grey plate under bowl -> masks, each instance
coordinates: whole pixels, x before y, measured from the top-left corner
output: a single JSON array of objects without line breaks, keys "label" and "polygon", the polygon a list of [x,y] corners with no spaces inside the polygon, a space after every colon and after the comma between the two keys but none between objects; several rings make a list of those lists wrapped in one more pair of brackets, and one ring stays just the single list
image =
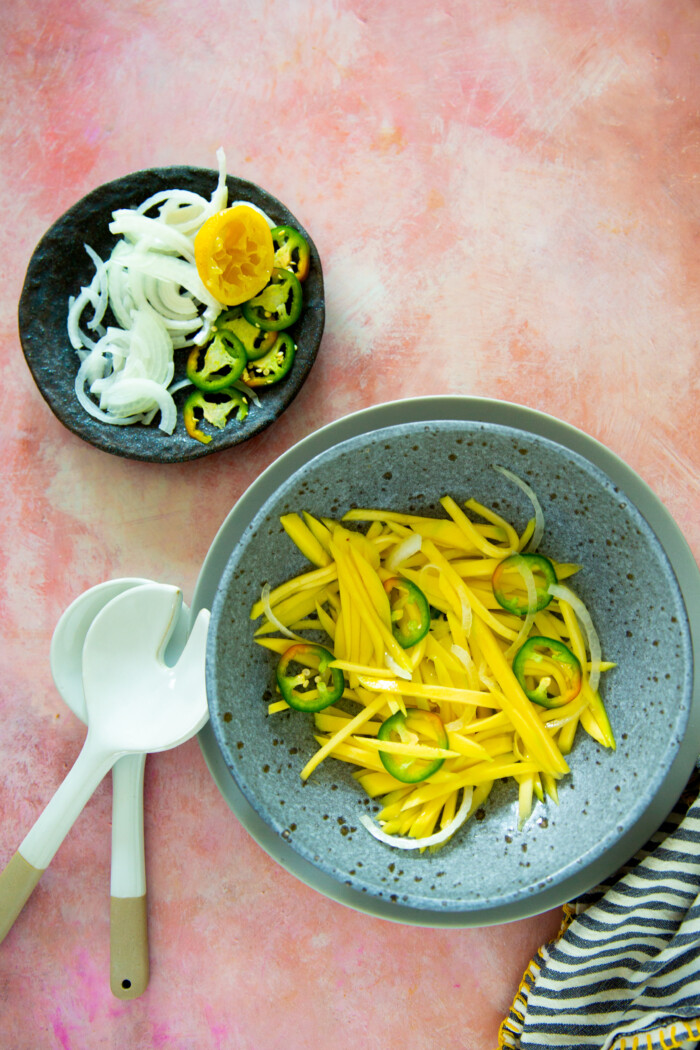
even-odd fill
[{"label": "grey plate under bowl", "polygon": [[[421,925],[473,926],[508,921],[546,910],[593,886],[628,859],[665,817],[677,799],[696,759],[700,716],[692,638],[698,631],[700,573],[675,523],[640,478],[604,447],[570,426],[520,406],[477,399],[445,397],[391,403],[346,417],[304,440],[276,461],[247,491],[222,526],[202,570],[192,606],[213,608],[206,667],[211,721],[199,737],[205,758],[230,807],[260,844],[289,871],[331,898],[380,917]],[[437,854],[397,851],[371,838],[357,818],[374,809],[346,765],[328,759],[303,787],[298,772],[314,749],[312,718],[292,712],[268,716],[267,703],[273,692],[274,657],[254,644],[249,611],[265,581],[273,586],[308,567],[278,524],[280,514],[296,510],[337,517],[358,504],[440,514],[439,497],[448,492],[460,502],[472,496],[496,508],[522,530],[532,510],[528,500],[492,468],[496,462],[516,472],[536,489],[548,522],[540,550],[558,560],[581,563],[574,587],[589,606],[601,638],[604,656],[619,665],[605,677],[602,689],[618,743],[617,751],[604,750],[580,730],[570,759],[571,773],[560,784],[560,805],[538,803],[523,829],[517,827],[517,793],[513,783],[497,784],[482,810]]]},{"label": "grey plate under bowl", "polygon": [[[263,209],[277,225],[292,225],[308,239],[311,253],[309,274],[303,284],[304,310],[299,320],[288,330],[298,347],[292,370],[282,381],[260,392],[260,405],[252,404],[243,423],[231,421],[223,430],[214,432],[208,445],[190,437],[185,430],[181,409],[189,391],[186,387],[174,395],[179,415],[174,433],[168,436],[155,425],[111,426],[91,417],[79,404],[73,386],[80,362],[67,334],[68,301],[94,276],[94,267],[83,246],[86,242],[103,258],[107,258],[118,238],[108,231],[114,209],[136,207],[153,194],[175,188],[196,192],[209,199],[217,183],[218,173],[207,169],[177,166],[139,171],[96,188],[71,207],[44,235],[30,259],[19,304],[19,335],[25,358],[40,392],[57,418],[72,432],[105,452],[142,461],[177,462],[199,458],[238,444],[261,432],[278,418],[299,392],[316,358],[324,327],[325,307],[323,277],[319,254],[307,231],[280,201],[253,183],[228,176],[228,201],[245,200]],[[185,377],[186,351],[176,350],[174,383]]]}]

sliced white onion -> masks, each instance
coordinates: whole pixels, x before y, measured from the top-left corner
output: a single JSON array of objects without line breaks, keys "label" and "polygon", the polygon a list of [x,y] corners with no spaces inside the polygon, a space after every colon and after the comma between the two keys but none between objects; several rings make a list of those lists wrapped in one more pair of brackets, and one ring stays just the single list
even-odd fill
[{"label": "sliced white onion", "polygon": [[169,281],[186,289],[201,302],[220,312],[222,307],[206,289],[200,278],[195,265],[186,260],[173,257],[156,252],[150,252],[134,249],[124,257],[130,271],[152,276],[160,280]]},{"label": "sliced white onion", "polygon": [[403,668],[392,658],[390,654],[385,652],[384,657],[385,663],[388,669],[392,671],[397,677],[410,681],[412,680],[412,676],[411,672]]},{"label": "sliced white onion", "polygon": [[227,206],[226,161],[224,149],[219,147],[216,154],[218,167],[218,177],[217,184],[209,200],[197,193],[178,189],[159,191],[141,204],[137,210],[141,215],[160,205],[160,217],[165,222],[177,226],[184,232],[195,233],[206,219]]},{"label": "sliced white onion", "polygon": [[367,814],[361,814],[359,820],[368,831],[378,840],[390,846],[405,850],[421,849],[432,846],[438,845],[448,840],[462,825],[467,819],[472,802],[473,788],[466,788],[459,808],[452,820],[439,831],[429,836],[418,838],[409,838],[401,836],[392,836],[383,832]]},{"label": "sliced white onion", "polygon": [[296,641],[303,642],[303,638],[293,632],[282,623],[274,614],[271,607],[269,598],[271,590],[269,584],[265,584],[262,589],[261,594],[261,601],[266,617],[282,634],[291,639]]},{"label": "sliced white onion", "polygon": [[125,377],[136,373],[136,366],[138,362],[138,373],[167,387],[172,380],[174,370],[172,341],[162,320],[151,310],[147,309],[137,312],[132,330],[128,356],[124,368]]},{"label": "sliced white onion", "polygon": [[[478,669],[478,677],[480,682],[491,692],[498,692],[498,687],[494,679],[493,679],[487,674],[485,668],[486,666],[483,662]],[[485,700],[489,699],[487,696]]]},{"label": "sliced white onion", "polygon": [[591,668],[588,683],[592,692],[596,692],[600,678],[600,666],[602,659],[602,651],[599,637],[586,607],[582,601],[567,586],[560,584],[553,584],[548,587],[548,592],[558,599],[565,601],[572,607],[584,631],[590,655]]},{"label": "sliced white onion", "polygon": [[201,317],[202,326],[200,330],[194,337],[192,341],[192,345],[202,345],[210,339],[213,326],[222,309],[220,303],[213,306],[208,306],[205,310]]},{"label": "sliced white onion", "polygon": [[508,648],[504,655],[510,659],[525,642],[529,635],[535,619],[534,614],[528,613],[525,618],[519,631],[516,637]]},{"label": "sliced white onion", "polygon": [[467,707],[462,714],[457,720],[445,724],[445,729],[449,732],[461,732],[469,723],[471,719],[471,713]]},{"label": "sliced white onion", "polygon": [[140,421],[140,416],[116,418],[100,409],[91,399],[85,390],[85,382],[90,362],[87,358],[81,365],[75,378],[75,392],[80,403],[87,413],[102,422],[117,425],[128,425]]},{"label": "sliced white onion", "polygon": [[[177,420],[172,393],[189,382],[171,386],[174,373],[173,349],[206,344],[222,306],[206,289],[195,266],[194,237],[205,220],[226,207],[228,195],[225,152],[217,150],[218,180],[210,198],[182,189],[159,191],[133,209],[115,209],[109,229],[120,238],[106,261],[85,245],[96,270],[91,282],[69,301],[68,336],[81,361],[74,386],[81,405],[95,418],[117,425],[151,422],[160,411],[160,429],[172,434]],[[105,328],[102,322],[109,308],[118,325]],[[260,403],[256,393],[237,383],[256,404]],[[92,316],[84,325],[82,319],[87,306],[92,307]],[[261,211],[270,226],[273,222]]]},{"label": "sliced white onion", "polygon": [[171,384],[168,389],[171,395],[177,392],[182,389],[189,387],[193,385],[190,379],[184,378],[175,383]]},{"label": "sliced white onion", "polygon": [[226,178],[226,160],[224,148],[218,147],[216,154],[218,169],[218,180],[217,185],[212,195],[210,203],[210,209],[212,214],[223,209],[227,206],[228,192]]},{"label": "sliced white onion", "polygon": [[99,330],[108,305],[108,288],[107,265],[93,249],[88,244],[84,244],[84,248],[94,264],[96,272],[90,287],[97,286],[97,297],[93,302],[94,313],[92,318],[86,325],[92,331]]},{"label": "sliced white onion", "polygon": [[95,345],[95,341],[83,334],[80,330],[80,318],[85,307],[90,301],[90,297],[87,288],[82,288],[78,296],[70,298],[67,323],[68,334],[71,345],[75,350],[86,346],[91,348]]},{"label": "sliced white onion", "polygon": [[130,249],[126,242],[119,241],[112,252],[108,264],[108,283],[109,305],[118,324],[125,330],[131,327],[131,317],[136,305],[130,285],[129,272],[126,263],[126,257]]},{"label": "sliced white onion", "polygon": [[80,349],[84,347],[92,348],[96,342],[79,328],[83,312],[88,305],[92,306],[93,316],[87,323],[87,328],[93,331],[99,331],[101,327],[101,322],[106,311],[108,299],[107,272],[106,265],[94,251],[88,245],[84,246],[97,269],[89,285],[82,287],[78,296],[70,298],[67,324],[69,339],[74,349]]},{"label": "sliced white onion", "polygon": [[451,647],[451,651],[459,660],[467,671],[471,671],[474,665],[473,659],[467,650],[455,643]]},{"label": "sliced white onion", "polygon": [[155,404],[161,412],[160,429],[169,434],[173,432],[176,422],[176,411],[173,398],[162,385],[150,379],[127,377],[115,384],[101,397],[100,406],[103,410],[117,418],[127,417],[152,411]]},{"label": "sliced white onion", "polygon": [[260,406],[261,402],[259,397],[254,389],[250,387],[242,381],[239,380],[232,383],[231,386],[237,389],[248,397],[256,406]]},{"label": "sliced white onion", "polygon": [[174,226],[137,213],[130,209],[119,209],[113,212],[113,218],[108,229],[114,234],[123,236],[133,243],[138,244],[141,250],[152,248],[159,251],[166,250],[174,251],[194,263],[194,249],[192,240]]},{"label": "sliced white onion", "polygon": [[204,222],[211,214],[210,204],[203,198],[199,198],[197,202],[188,203],[183,201],[178,201],[176,194],[170,194],[163,204],[159,212],[159,219],[172,227],[189,236],[194,236]]},{"label": "sliced white onion", "polygon": [[559,728],[567,724],[574,719],[579,717],[588,703],[588,699],[586,698],[567,716],[547,721],[545,725],[547,729]]},{"label": "sliced white onion", "polygon": [[197,327],[199,323],[197,307],[191,295],[183,295],[172,283],[159,281],[153,277],[145,276],[144,281],[145,293],[148,299],[156,305],[159,313],[169,322],[187,323],[193,327]]},{"label": "sliced white onion", "polygon": [[[520,563],[518,572],[519,571],[525,583],[527,594],[527,605],[528,609],[534,609],[537,604],[537,590],[533,570],[526,564]],[[521,646],[527,638],[534,622],[535,616],[533,612],[528,612],[520,628],[516,637],[506,651],[505,655],[510,658]]]},{"label": "sliced white onion", "polygon": [[523,480],[516,474],[504,467],[494,464],[494,469],[518,486],[525,494],[531,502],[533,506],[535,514],[535,524],[532,536],[526,548],[528,552],[533,551],[537,549],[544,533],[545,525],[544,514],[540,503],[533,489]]},{"label": "sliced white onion", "polygon": [[[160,410],[161,414],[160,428],[169,434],[173,432],[176,421],[176,409],[171,395],[167,390],[174,373],[172,342],[159,316],[148,308],[135,313],[133,326],[128,330],[110,327],[81,363],[75,385],[76,393],[81,404],[93,416],[101,421],[123,425],[125,420],[129,423],[144,421],[144,412],[151,418]],[[99,407],[92,402],[90,395],[99,397]]]},{"label": "sliced white onion", "polygon": [[416,533],[412,533],[397,545],[386,561],[386,567],[392,572],[397,571],[400,565],[420,551],[422,546],[422,538],[420,534]]},{"label": "sliced white onion", "polygon": [[175,215],[180,214],[185,207],[192,210],[186,217],[191,219],[193,211],[198,216],[203,209],[208,207],[209,203],[206,198],[192,191],[180,190],[162,190],[154,194],[143,202],[135,209],[137,213],[144,214],[153,208],[161,205],[161,215],[166,209],[173,208]]}]

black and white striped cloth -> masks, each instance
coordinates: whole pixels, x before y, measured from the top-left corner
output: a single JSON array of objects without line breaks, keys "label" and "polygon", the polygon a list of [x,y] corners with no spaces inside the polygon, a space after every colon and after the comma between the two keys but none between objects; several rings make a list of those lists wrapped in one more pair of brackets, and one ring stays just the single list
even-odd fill
[{"label": "black and white striped cloth", "polygon": [[499,1050],[641,1050],[700,1049],[700,785],[696,773],[680,803],[662,827],[626,867],[568,909],[568,922],[558,940],[542,948],[529,966],[509,1014],[501,1028]]}]

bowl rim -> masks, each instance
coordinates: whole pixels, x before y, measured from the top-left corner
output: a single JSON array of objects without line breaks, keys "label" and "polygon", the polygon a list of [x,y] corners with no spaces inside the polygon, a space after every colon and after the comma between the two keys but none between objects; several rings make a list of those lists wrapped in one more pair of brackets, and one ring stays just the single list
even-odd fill
[{"label": "bowl rim", "polygon": [[[75,375],[71,372],[65,381],[55,378],[64,371],[55,367],[54,340],[47,340],[44,318],[48,310],[36,310],[42,284],[62,284],[60,261],[70,257],[90,237],[88,229],[76,228],[86,213],[91,223],[97,211],[105,226],[93,240],[106,238],[112,210],[121,207],[131,208],[162,189],[178,189],[177,180],[188,183],[185,187],[206,197],[216,186],[219,176],[217,169],[188,165],[172,165],[141,169],[117,177],[88,190],[50,224],[34,247],[26,269],[17,309],[19,338],[25,361],[43,399],[59,421],[70,432],[101,451],[127,459],[159,463],[183,463],[243,444],[276,422],[299,394],[317,357],[325,325],[325,294],[322,264],[317,247],[307,230],[283,201],[258,184],[230,173],[226,175],[229,201],[249,199],[278,223],[294,225],[307,239],[311,250],[311,271],[307,280],[313,289],[304,313],[291,331],[308,330],[308,343],[300,343],[295,365],[283,382],[261,393],[261,408],[252,403],[246,422],[214,432],[208,445],[182,435],[180,407],[178,411],[178,426],[172,436],[160,433],[156,427],[106,425],[77,410],[77,399],[71,400],[62,387],[70,388]],[[73,353],[65,327],[62,346],[66,354]],[[79,256],[88,274],[91,264],[87,253]],[[183,358],[175,370],[184,373]],[[49,336],[57,330],[55,325],[49,327]],[[80,289],[76,286],[71,293],[77,295]],[[118,236],[110,235],[115,244]]]},{"label": "bowl rim", "polygon": [[[622,489],[653,531],[672,567],[686,612],[692,652],[700,630],[700,572],[682,532],[664,505],[642,478],[602,443],[572,425],[534,409],[504,401],[451,394],[394,400],[346,415],[300,440],[266,468],[237,501],[218,531],[202,566],[192,603],[193,616],[202,607],[212,608],[232,551],[260,509],[283,482],[317,455],[359,435],[404,424],[449,421],[494,424],[535,434],[571,450],[593,464]],[[546,889],[502,904],[458,910],[417,908],[377,898],[348,887],[307,860],[267,825],[238,788],[219,747],[210,721],[199,734],[200,747],[212,777],[232,811],[260,846],[288,872],[329,898],[370,915],[412,925],[435,927],[476,927],[514,921],[557,907],[588,889],[625,863],[661,824],[681,794],[697,758],[700,729],[700,663],[693,659],[691,696],[685,732],[667,774],[652,799],[623,834],[587,863]],[[592,882],[589,866],[600,868]]]}]

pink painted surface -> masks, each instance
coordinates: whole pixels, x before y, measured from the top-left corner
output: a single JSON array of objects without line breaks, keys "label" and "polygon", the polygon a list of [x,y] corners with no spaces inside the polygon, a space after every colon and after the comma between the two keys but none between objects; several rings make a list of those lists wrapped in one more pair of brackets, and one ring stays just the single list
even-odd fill
[{"label": "pink painted surface", "polygon": [[[0,865],[6,862],[76,757],[84,734],[53,688],[48,659],[51,634],[62,609],[82,590],[112,576],[141,575],[178,583],[190,598],[206,551],[231,505],[269,462],[319,424],[393,397],[452,392],[511,400],[549,411],[600,439],[640,473],[672,511],[697,557],[700,552],[700,488],[698,188],[700,7],[687,1],[509,0],[505,3],[362,0],[106,0],[102,3],[4,0],[0,14],[3,71],[1,100],[0,365],[6,408],[0,417],[4,503],[0,605]],[[132,1050],[299,1050],[303,1047],[491,1050],[528,958],[559,926],[559,913],[486,930],[419,930],[361,916],[319,896],[277,867],[237,823],[209,776],[196,741],[147,763],[146,809],[152,974],[146,994],[122,1003],[109,993],[108,925],[110,794],[108,781],[98,789],[0,950],[0,1046],[13,1050],[128,1047]],[[183,163],[212,167],[217,146],[224,145],[231,172],[260,183],[285,201],[312,233],[324,261],[328,324],[317,363],[302,394],[276,426],[244,448],[171,468],[127,462],[96,451],[60,427],[34,386],[19,347],[15,313],[27,262],[44,229],[82,194],[103,182],[142,167]]]}]

